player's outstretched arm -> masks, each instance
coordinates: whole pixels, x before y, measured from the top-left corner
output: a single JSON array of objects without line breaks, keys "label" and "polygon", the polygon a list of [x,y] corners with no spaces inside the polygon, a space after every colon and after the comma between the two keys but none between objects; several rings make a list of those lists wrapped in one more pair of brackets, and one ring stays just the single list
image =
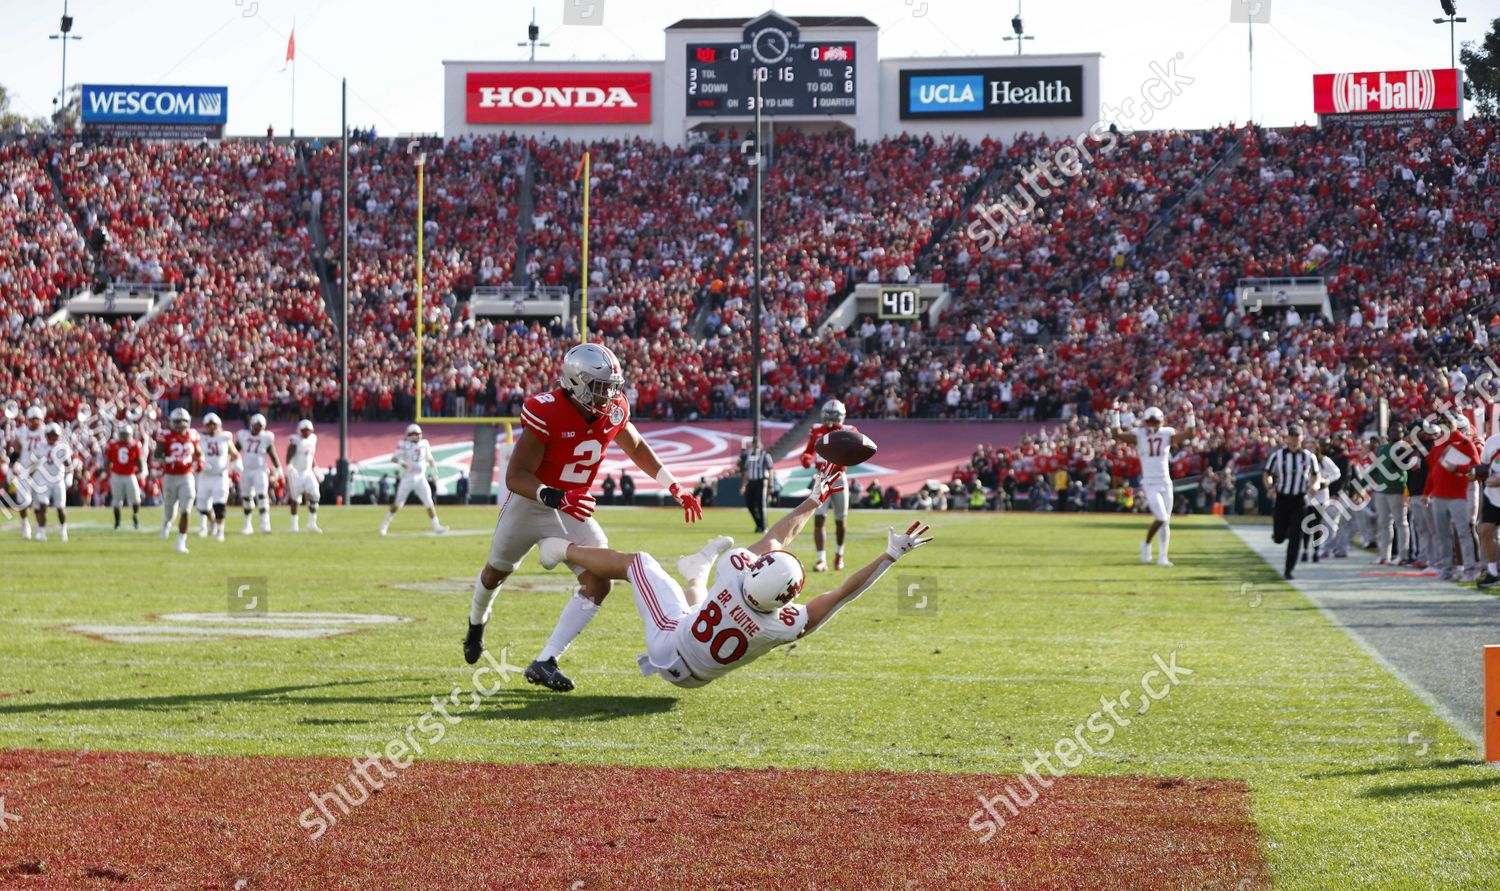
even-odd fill
[{"label": "player's outstretched arm", "polygon": [[627,423],[615,440],[622,450],[642,471],[662,485],[684,510],[686,522],[693,523],[702,518],[702,507],[697,497],[678,482],[670,471],[663,466],[655,452],[639,433],[632,423]]},{"label": "player's outstretched arm", "polygon": [[923,538],[929,527],[918,521],[911,524],[905,533],[896,533],[892,527],[888,532],[888,548],[878,558],[855,572],[840,587],[813,598],[806,606],[808,620],[803,636],[819,628],[847,603],[851,602],[876,582],[890,566],[907,554],[931,541],[931,537]]},{"label": "player's outstretched arm", "polygon": [[771,526],[762,538],[746,549],[759,556],[789,546],[805,527],[820,505],[833,494],[845,488],[844,468],[837,465],[830,465],[814,477],[808,498]]}]

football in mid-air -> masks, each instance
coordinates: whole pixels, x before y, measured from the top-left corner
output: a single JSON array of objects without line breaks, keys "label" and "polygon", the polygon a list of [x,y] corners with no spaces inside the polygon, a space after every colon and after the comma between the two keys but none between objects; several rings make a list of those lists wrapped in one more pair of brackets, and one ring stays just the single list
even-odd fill
[{"label": "football in mid-air", "polygon": [[841,429],[826,433],[815,445],[815,449],[820,457],[835,464],[847,467],[855,466],[870,460],[877,453],[877,445],[867,436],[855,430]]}]

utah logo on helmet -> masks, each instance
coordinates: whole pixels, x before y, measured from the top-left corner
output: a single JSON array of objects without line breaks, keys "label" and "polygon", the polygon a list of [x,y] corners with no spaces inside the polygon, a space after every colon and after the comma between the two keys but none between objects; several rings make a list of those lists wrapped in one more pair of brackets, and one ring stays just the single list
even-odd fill
[{"label": "utah logo on helmet", "polygon": [[805,582],[805,571],[800,560],[795,555],[783,550],[771,550],[749,567],[742,588],[743,598],[751,607],[761,612],[771,612],[793,601],[800,593]]}]

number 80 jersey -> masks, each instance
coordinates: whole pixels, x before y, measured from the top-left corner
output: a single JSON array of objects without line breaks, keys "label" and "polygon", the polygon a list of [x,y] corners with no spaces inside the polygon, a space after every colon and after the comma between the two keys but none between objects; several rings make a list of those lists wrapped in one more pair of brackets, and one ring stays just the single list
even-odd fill
[{"label": "number 80 jersey", "polygon": [[535,473],[543,485],[563,490],[588,489],[592,486],[608,447],[629,421],[628,401],[623,394],[618,396],[608,410],[601,415],[588,418],[573,405],[564,390],[557,389],[530,397],[523,405],[521,417],[525,430],[544,442],[544,456]]}]

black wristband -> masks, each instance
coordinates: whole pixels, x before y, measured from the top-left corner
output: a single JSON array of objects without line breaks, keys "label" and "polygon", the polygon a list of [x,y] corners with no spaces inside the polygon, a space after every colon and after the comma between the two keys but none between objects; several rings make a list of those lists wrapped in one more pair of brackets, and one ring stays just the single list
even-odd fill
[{"label": "black wristband", "polygon": [[539,502],[553,509],[560,509],[563,502],[564,493],[562,490],[546,486],[538,487],[536,498]]}]

